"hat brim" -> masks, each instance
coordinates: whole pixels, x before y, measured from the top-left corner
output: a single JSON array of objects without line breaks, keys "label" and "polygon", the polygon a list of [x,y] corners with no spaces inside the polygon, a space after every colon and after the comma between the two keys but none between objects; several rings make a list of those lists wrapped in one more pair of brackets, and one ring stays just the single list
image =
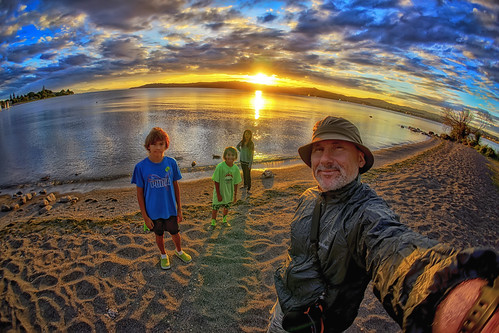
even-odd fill
[{"label": "hat brim", "polygon": [[370,149],[365,146],[358,143],[354,142],[349,138],[340,134],[336,133],[327,133],[318,137],[316,136],[312,142],[306,145],[299,147],[298,150],[300,156],[303,161],[307,166],[311,167],[311,157],[312,147],[314,143],[326,140],[339,140],[346,141],[352,143],[364,154],[365,164],[363,167],[359,168],[359,173],[362,174],[368,171],[372,166],[374,162],[374,157]]}]

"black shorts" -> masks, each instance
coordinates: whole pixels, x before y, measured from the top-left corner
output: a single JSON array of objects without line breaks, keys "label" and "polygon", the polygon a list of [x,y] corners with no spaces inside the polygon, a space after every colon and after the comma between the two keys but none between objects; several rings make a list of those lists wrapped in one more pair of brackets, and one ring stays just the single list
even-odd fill
[{"label": "black shorts", "polygon": [[160,219],[154,220],[152,221],[154,225],[153,229],[151,230],[157,235],[162,236],[164,235],[164,231],[169,231],[170,235],[174,235],[178,233],[179,229],[177,220],[177,216],[172,216],[167,219]]}]

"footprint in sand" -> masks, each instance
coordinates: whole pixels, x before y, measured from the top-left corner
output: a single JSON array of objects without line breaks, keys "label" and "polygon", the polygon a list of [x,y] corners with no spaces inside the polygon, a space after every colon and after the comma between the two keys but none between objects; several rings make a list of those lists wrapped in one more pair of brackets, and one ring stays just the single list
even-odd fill
[{"label": "footprint in sand", "polygon": [[42,288],[47,287],[55,286],[58,283],[59,279],[51,275],[42,275],[35,279],[31,282],[34,287],[38,289]]},{"label": "footprint in sand", "polygon": [[144,248],[132,246],[131,246],[120,249],[116,253],[117,255],[124,258],[129,259],[136,259],[142,256],[147,252]]},{"label": "footprint in sand", "polygon": [[91,299],[98,295],[99,292],[97,288],[91,283],[85,280],[79,282],[75,285],[75,289],[76,293],[78,299],[82,300],[86,300]]},{"label": "footprint in sand", "polygon": [[83,272],[79,271],[72,271],[72,272],[62,277],[62,281],[68,283],[66,282],[71,282],[83,278],[84,274]]}]

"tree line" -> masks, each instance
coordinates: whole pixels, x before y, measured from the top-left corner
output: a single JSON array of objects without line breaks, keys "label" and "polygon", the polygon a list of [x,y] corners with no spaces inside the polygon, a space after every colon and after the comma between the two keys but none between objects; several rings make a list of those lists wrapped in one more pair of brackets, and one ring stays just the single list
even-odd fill
[{"label": "tree line", "polygon": [[9,100],[2,101],[3,103],[8,102],[12,105],[19,103],[23,103],[28,102],[44,99],[54,97],[74,94],[74,92],[68,89],[66,90],[61,90],[58,92],[54,92],[50,90],[43,87],[43,89],[37,93],[33,92],[30,92],[24,95],[11,94]]}]

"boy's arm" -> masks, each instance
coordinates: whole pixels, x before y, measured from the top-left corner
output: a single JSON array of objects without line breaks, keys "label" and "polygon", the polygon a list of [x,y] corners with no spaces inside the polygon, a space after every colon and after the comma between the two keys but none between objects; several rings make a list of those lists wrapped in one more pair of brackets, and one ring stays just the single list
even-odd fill
[{"label": "boy's arm", "polygon": [[237,192],[238,184],[234,184],[234,194],[233,203],[236,203],[237,201]]},{"label": "boy's arm", "polygon": [[222,202],[223,199],[220,191],[220,184],[218,182],[214,181],[217,197],[217,200],[220,202]]},{"label": "boy's arm", "polygon": [[183,219],[181,203],[180,190],[177,180],[173,182],[174,187],[175,199],[176,199],[177,207],[177,222],[181,222]]},{"label": "boy's arm", "polygon": [[143,188],[137,186],[136,188],[137,192],[137,198],[140,210],[144,220],[147,227],[151,230],[153,229],[154,225],[152,221],[147,214],[144,197]]}]

